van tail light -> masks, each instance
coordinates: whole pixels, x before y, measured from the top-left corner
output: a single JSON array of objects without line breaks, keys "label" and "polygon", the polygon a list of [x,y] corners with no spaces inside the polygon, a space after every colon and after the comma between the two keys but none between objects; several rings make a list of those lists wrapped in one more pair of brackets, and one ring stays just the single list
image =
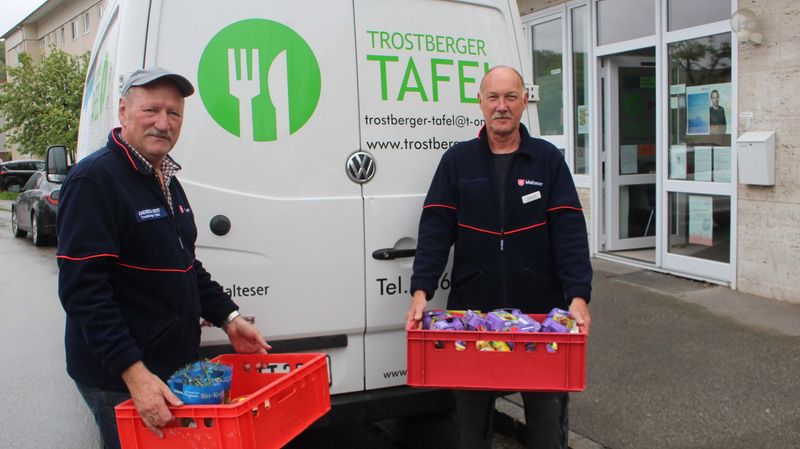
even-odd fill
[{"label": "van tail light", "polygon": [[7,175],[8,173],[7,171],[1,170],[0,171],[0,176]]},{"label": "van tail light", "polygon": [[44,197],[46,201],[50,204],[55,206],[58,205],[59,201],[60,194],[60,190],[56,190],[44,196]]}]

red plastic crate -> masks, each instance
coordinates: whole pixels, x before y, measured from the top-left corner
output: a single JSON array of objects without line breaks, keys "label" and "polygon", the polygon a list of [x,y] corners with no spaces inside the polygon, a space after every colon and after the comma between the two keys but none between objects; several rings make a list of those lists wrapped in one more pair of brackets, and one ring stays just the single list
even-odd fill
[{"label": "red plastic crate", "polygon": [[[407,385],[415,387],[431,387],[440,388],[521,391],[546,391],[575,392],[584,390],[586,384],[585,375],[586,331],[582,328],[579,334],[553,333],[537,333],[473,331],[414,330],[407,331]],[[478,351],[475,342],[479,340],[515,342],[515,346],[512,352]],[[464,341],[466,348],[460,351],[455,348],[455,341]],[[558,347],[555,352],[548,351],[546,345],[554,341]],[[526,343],[535,343],[535,351],[527,352]],[[546,315],[529,315],[541,323]],[[435,345],[441,341],[441,350]]]},{"label": "red plastic crate", "polygon": [[234,400],[246,394],[245,400],[223,405],[187,405],[169,408],[177,419],[175,424],[164,428],[164,438],[160,439],[145,427],[131,400],[116,406],[116,417],[122,449],[266,449],[282,447],[330,409],[330,401],[327,362],[325,354],[303,354],[248,355],[242,354],[221,355],[212,360],[234,367],[230,396]]}]

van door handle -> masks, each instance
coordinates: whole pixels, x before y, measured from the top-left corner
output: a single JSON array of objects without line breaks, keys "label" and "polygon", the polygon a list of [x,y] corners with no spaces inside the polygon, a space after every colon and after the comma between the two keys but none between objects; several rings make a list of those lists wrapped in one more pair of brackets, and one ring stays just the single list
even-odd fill
[{"label": "van door handle", "polygon": [[384,248],[376,250],[372,253],[372,258],[379,260],[393,260],[397,258],[414,257],[417,249],[404,249]]}]

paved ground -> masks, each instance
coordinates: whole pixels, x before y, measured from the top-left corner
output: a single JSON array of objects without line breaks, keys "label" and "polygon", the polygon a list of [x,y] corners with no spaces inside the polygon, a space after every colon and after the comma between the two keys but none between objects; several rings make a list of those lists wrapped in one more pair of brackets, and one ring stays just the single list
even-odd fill
[{"label": "paved ground", "polygon": [[[595,277],[592,305],[593,327],[588,346],[587,367],[587,390],[571,395],[571,448],[576,449],[749,449],[753,448],[800,449],[800,306],[731,291],[727,288],[648,271],[594,258]],[[519,396],[511,396],[498,401],[498,425],[514,430],[524,425]],[[10,210],[10,201],[0,201],[0,209]]]},{"label": "paved ground", "polygon": [[[730,289],[594,259],[595,276],[592,305],[593,327],[588,346],[587,365],[587,390],[571,395],[571,448],[576,449],[679,449],[800,448],[800,305],[788,304],[736,292]],[[519,426],[524,423],[518,395],[498,400],[498,409],[509,417],[504,424]]]}]

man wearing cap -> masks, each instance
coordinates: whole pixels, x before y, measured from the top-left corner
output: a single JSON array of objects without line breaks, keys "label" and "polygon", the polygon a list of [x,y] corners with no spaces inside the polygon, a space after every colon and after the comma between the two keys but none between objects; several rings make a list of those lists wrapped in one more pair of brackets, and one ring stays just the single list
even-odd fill
[{"label": "man wearing cap", "polygon": [[59,295],[66,314],[65,344],[67,369],[92,412],[100,430],[105,449],[119,447],[113,406],[131,397],[147,427],[161,437],[161,428],[174,419],[167,405],[182,405],[163,381],[176,370],[199,358],[200,318],[224,329],[236,352],[263,353],[270,348],[256,328],[239,316],[238,307],[195,258],[196,228],[190,204],[175,174],[181,168],[168,154],[179,138],[184,113],[184,99],[195,92],[188,79],[158,67],[135,71],[124,84],[118,110],[121,127],[111,130],[107,144],[73,166],[63,184],[57,223],[58,236]]}]

